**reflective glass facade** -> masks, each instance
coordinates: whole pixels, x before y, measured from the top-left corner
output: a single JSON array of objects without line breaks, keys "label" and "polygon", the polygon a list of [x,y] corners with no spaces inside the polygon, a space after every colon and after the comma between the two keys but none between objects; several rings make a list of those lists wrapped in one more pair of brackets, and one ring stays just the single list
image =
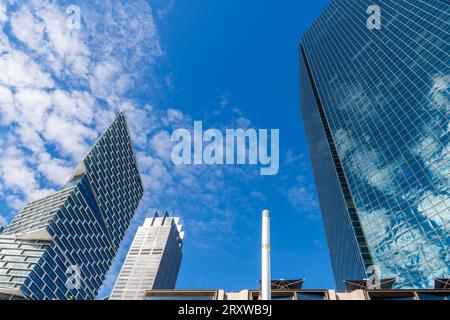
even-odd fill
[{"label": "reflective glass facade", "polygon": [[433,288],[434,278],[450,276],[450,56],[450,6],[448,1],[434,0],[427,1],[385,0],[375,1],[381,10],[381,29],[367,29],[367,8],[375,3],[365,0],[334,0],[303,36],[300,50],[302,93],[302,112],[337,288],[343,289],[343,280],[366,278],[366,268],[373,264],[380,267],[382,278],[397,277],[395,287]]},{"label": "reflective glass facade", "polygon": [[143,194],[143,190],[123,112],[121,112],[83,160],[71,179],[62,190],[45,198],[28,203],[0,236],[0,293],[17,295],[29,299],[94,299],[102,283]]}]

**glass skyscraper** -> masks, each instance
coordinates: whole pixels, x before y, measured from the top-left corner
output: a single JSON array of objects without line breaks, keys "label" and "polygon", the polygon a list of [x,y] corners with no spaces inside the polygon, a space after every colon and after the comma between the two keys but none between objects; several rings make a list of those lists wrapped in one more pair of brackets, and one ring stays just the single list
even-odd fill
[{"label": "glass skyscraper", "polygon": [[169,217],[167,213],[161,218],[157,214],[152,218],[145,219],[144,224],[139,227],[137,231],[119,275],[110,296],[110,300],[144,300],[145,291],[153,289],[174,289],[175,287],[178,274],[182,258],[182,241],[184,233],[178,217]]},{"label": "glass skyscraper", "polygon": [[59,192],[27,204],[0,236],[0,298],[7,299],[23,298],[28,299],[91,299],[95,298],[134,214],[143,195],[143,187],[137,166],[124,114],[121,111],[82,161],[69,182]]},{"label": "glass skyscraper", "polygon": [[[382,278],[396,277],[395,288],[433,288],[434,278],[450,278],[450,58],[450,6],[447,0],[336,0],[331,3],[303,36],[300,51],[301,85],[301,109],[337,288],[344,289],[344,280],[365,278],[370,265],[380,266]],[[380,8],[380,28],[369,28],[366,22],[373,12],[369,7],[375,4]]]}]

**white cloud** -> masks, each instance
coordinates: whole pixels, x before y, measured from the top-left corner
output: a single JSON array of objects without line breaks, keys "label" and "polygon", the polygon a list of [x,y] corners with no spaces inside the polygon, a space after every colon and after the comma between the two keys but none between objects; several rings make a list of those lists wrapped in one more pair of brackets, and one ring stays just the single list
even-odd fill
[{"label": "white cloud", "polygon": [[23,6],[12,15],[10,23],[12,32],[18,39],[24,43],[30,48],[37,51],[43,50],[44,45],[44,36],[46,27],[44,23],[36,18],[31,11],[29,7]]},{"label": "white cloud", "polygon": [[47,65],[57,76],[61,76],[61,73],[77,77],[84,77],[88,74],[90,52],[82,40],[78,31],[67,28],[66,24],[67,18],[63,9],[48,1],[44,1],[40,2],[34,1],[31,6],[27,4],[22,6],[12,14],[10,23],[12,32],[17,38],[42,59],[46,61]]},{"label": "white cloud", "polygon": [[301,186],[299,187],[294,187],[287,190],[287,195],[288,199],[294,208],[295,208],[301,212],[306,214],[307,217],[311,219],[316,219],[320,217],[320,213],[318,204],[315,195],[311,189]]},{"label": "white cloud", "polygon": [[236,128],[247,129],[251,126],[251,121],[247,118],[243,117],[239,117],[235,122],[235,126]]},{"label": "white cloud", "polygon": [[0,25],[6,21],[8,20],[7,12],[7,7],[6,3],[2,0],[0,2]]},{"label": "white cloud", "polygon": [[40,188],[39,184],[37,180],[35,171],[31,168],[29,163],[25,159],[24,155],[20,150],[13,146],[4,149],[0,159],[1,160],[0,173],[5,189],[6,188],[10,190],[14,193],[23,193],[26,197],[26,199],[35,199],[55,191],[47,188]]},{"label": "white cloud", "polygon": [[0,57],[0,70],[3,70],[0,74],[0,84],[10,87],[20,88],[27,87],[42,89],[53,88],[54,83],[50,75],[46,73],[28,56],[22,52],[15,50],[1,56]]},{"label": "white cloud", "polygon": [[3,151],[1,162],[1,172],[3,180],[4,186],[13,190],[14,191],[23,191],[27,194],[32,194],[36,189],[38,184],[35,177],[35,174],[32,169],[30,169],[26,163],[23,158],[23,154],[15,147],[11,147]]},{"label": "white cloud", "polygon": [[222,94],[219,98],[219,104],[222,109],[223,109],[229,105],[231,101],[232,98],[230,94],[228,93],[224,93],[226,94]]},{"label": "white cloud", "polygon": [[0,54],[3,54],[9,52],[11,49],[8,38],[4,33],[1,27],[0,28]]},{"label": "white cloud", "polygon": [[162,159],[166,161],[170,161],[170,156],[172,148],[172,144],[171,139],[169,132],[165,131],[161,131],[153,136],[150,142],[151,147],[155,150],[156,154]]},{"label": "white cloud", "polygon": [[31,126],[27,122],[23,121],[25,122],[19,124],[16,130],[17,136],[20,140],[23,145],[27,146],[28,149],[34,153],[39,154],[45,150],[45,144],[44,140],[40,135],[39,131]]},{"label": "white cloud", "polygon": [[36,11],[37,15],[41,18],[45,25],[46,29],[46,35],[48,39],[47,45],[51,54],[47,53],[47,58],[50,63],[56,63],[60,69],[54,68],[55,72],[59,73],[64,66],[65,71],[70,70],[74,76],[83,77],[88,73],[90,52],[82,39],[81,40],[80,33],[76,30],[67,28],[67,17],[64,8],[59,8],[56,4],[46,3],[42,7],[38,7]]},{"label": "white cloud", "polygon": [[85,153],[89,149],[89,145],[88,141],[92,141],[97,135],[95,131],[86,126],[84,126],[80,123],[69,120],[52,113],[52,115],[47,118],[44,131],[47,141],[56,143],[60,151],[63,155],[70,156],[75,160],[80,160]]},{"label": "white cloud", "polygon": [[[250,196],[254,198],[260,202],[261,203],[265,203],[267,202],[267,198],[262,192],[256,191],[252,191],[251,193],[250,191]],[[209,189],[215,188],[214,184],[210,184]]]},{"label": "white cloud", "polygon": [[48,112],[51,107],[51,97],[46,91],[42,90],[25,88],[26,89],[19,89],[15,95],[15,105],[17,112],[18,118],[14,119],[16,123],[25,122],[33,126],[33,128],[42,130],[44,127],[46,117]]},{"label": "white cloud", "polygon": [[181,111],[171,108],[169,108],[167,112],[167,118],[170,123],[174,123],[175,124],[181,122],[185,117]]},{"label": "white cloud", "polygon": [[7,222],[7,221],[6,217],[5,217],[1,215],[0,216],[0,226],[6,226]]},{"label": "white cloud", "polygon": [[38,168],[39,172],[43,174],[50,182],[56,185],[60,185],[66,182],[70,178],[72,171],[73,173],[73,168],[69,164],[63,160],[52,157],[49,153],[43,153],[38,160]]},{"label": "white cloud", "polygon": [[295,161],[296,163],[297,157],[291,149],[288,149],[287,154],[286,152],[285,164],[288,165],[294,163]]},{"label": "white cloud", "polygon": [[97,64],[93,70],[92,74],[89,79],[90,89],[97,97],[106,99],[110,99],[109,95],[113,92],[112,88],[114,88],[120,76],[122,69],[119,63],[115,61],[111,60],[107,60],[101,62]]},{"label": "white cloud", "polygon": [[12,91],[7,87],[0,85],[0,109],[1,115],[0,120],[3,124],[7,124],[12,121],[15,117],[15,113],[16,113],[14,106],[14,97]]},{"label": "white cloud", "polygon": [[82,92],[74,90],[70,92],[59,89],[54,91],[51,97],[53,106],[56,112],[63,115],[69,119],[75,119],[85,124],[90,124],[93,120],[94,116],[95,100],[88,92]]},{"label": "white cloud", "polygon": [[17,211],[18,212],[25,206],[26,202],[21,196],[11,194],[6,196],[5,195],[5,200],[8,204],[9,207]]}]

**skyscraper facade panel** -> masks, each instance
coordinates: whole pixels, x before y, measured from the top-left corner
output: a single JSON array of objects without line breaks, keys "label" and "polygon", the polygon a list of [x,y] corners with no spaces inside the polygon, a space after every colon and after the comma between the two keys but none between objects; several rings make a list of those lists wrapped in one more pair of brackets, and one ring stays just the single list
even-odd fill
[{"label": "skyscraper facade panel", "polygon": [[158,289],[174,289],[175,287],[178,274],[182,258],[182,240],[184,233],[178,218],[170,217],[166,214],[161,218],[157,214],[152,218],[147,218],[137,231],[114,287],[110,296],[110,300],[144,300],[145,290]]},{"label": "skyscraper facade panel", "polygon": [[373,265],[380,266],[382,278],[397,277],[397,287],[432,287],[435,278],[450,276],[450,101],[450,49],[448,40],[450,35],[450,5],[444,1],[404,1],[382,0],[377,2],[381,15],[380,28],[369,28],[367,22],[373,1],[334,0],[303,36],[300,50],[302,86],[302,111],[335,277],[338,288],[343,288],[343,280],[353,277],[365,277],[367,268]]},{"label": "skyscraper facade panel", "polygon": [[45,198],[30,202],[15,218],[0,237],[0,293],[4,296],[11,295],[28,299],[94,299],[98,292],[111,265],[119,244],[125,233],[143,194],[143,190],[123,112],[121,112],[97,142],[82,162],[71,179],[62,190]]},{"label": "skyscraper facade panel", "polygon": [[8,226],[7,230],[5,230],[5,234],[14,234],[28,232],[45,228],[49,222],[59,210],[66,201],[73,189],[69,188],[44,198],[29,202]]},{"label": "skyscraper facade panel", "polygon": [[133,151],[129,132],[122,113],[106,131],[101,138],[95,145],[83,161],[87,175],[89,179],[91,187],[95,195],[107,229],[110,234],[115,249],[117,249],[123,236],[143,194],[143,187]]}]

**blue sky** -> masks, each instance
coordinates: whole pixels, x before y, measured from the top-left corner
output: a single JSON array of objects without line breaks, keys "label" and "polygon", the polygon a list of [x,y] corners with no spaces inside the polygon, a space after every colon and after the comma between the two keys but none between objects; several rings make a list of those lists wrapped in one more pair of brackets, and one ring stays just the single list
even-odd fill
[{"label": "blue sky", "polygon": [[[0,0],[0,69],[5,71],[0,74],[0,145],[4,151],[0,157],[0,222],[7,223],[26,201],[45,195],[61,187],[74,167],[120,108],[125,108],[146,190],[143,200],[100,295],[106,295],[111,288],[137,226],[158,207],[181,215],[185,228],[184,256],[177,284],[178,288],[219,288],[234,290],[257,287],[260,271],[260,217],[262,208],[270,208],[272,218],[272,270],[274,278],[306,278],[306,288],[333,288],[334,284],[310,167],[299,108],[298,46],[301,35],[325,7],[328,1],[313,0],[295,1],[231,1],[227,0],[151,1],[18,1],[12,5]],[[280,129],[280,170],[278,175],[262,177],[255,166],[173,166],[170,161],[170,133],[177,128],[191,128],[194,120],[202,120],[205,128],[229,128],[240,127]],[[67,30],[66,7],[77,4],[81,14],[81,29]]]},{"label": "blue sky", "polygon": [[[218,96],[227,94],[231,97],[229,105],[239,107],[255,126],[261,128],[280,128],[281,140],[281,157],[284,158],[290,149],[295,157],[302,157],[294,166],[285,167],[282,160],[279,176],[306,176],[304,181],[296,183],[295,179],[290,179],[289,188],[312,184],[312,180],[305,139],[299,113],[299,87],[297,53],[300,36],[325,6],[328,1],[286,1],[282,2],[240,1],[185,1],[175,3],[169,18],[160,29],[163,44],[168,55],[167,68],[173,77],[174,93],[167,98],[168,105],[177,105],[184,112],[189,113],[197,119],[204,119],[204,112],[214,109]],[[263,192],[268,201],[259,204],[257,200],[252,203],[253,212],[246,213],[246,220],[236,224],[237,231],[245,235],[231,255],[229,251],[219,255],[211,254],[198,254],[190,244],[189,233],[185,243],[185,255],[178,282],[179,288],[218,287],[235,290],[246,287],[256,287],[259,269],[259,245],[260,211],[263,206],[268,206],[272,212],[272,252],[273,276],[287,278],[306,277],[305,287],[333,287],[333,284],[320,217],[308,218],[311,214],[318,214],[317,206],[314,212],[303,212],[301,203],[293,207],[277,189],[279,178],[265,177],[254,188]],[[316,201],[306,195],[298,194],[298,201]],[[223,115],[220,120],[227,122]],[[268,184],[265,188],[259,184]]]}]

